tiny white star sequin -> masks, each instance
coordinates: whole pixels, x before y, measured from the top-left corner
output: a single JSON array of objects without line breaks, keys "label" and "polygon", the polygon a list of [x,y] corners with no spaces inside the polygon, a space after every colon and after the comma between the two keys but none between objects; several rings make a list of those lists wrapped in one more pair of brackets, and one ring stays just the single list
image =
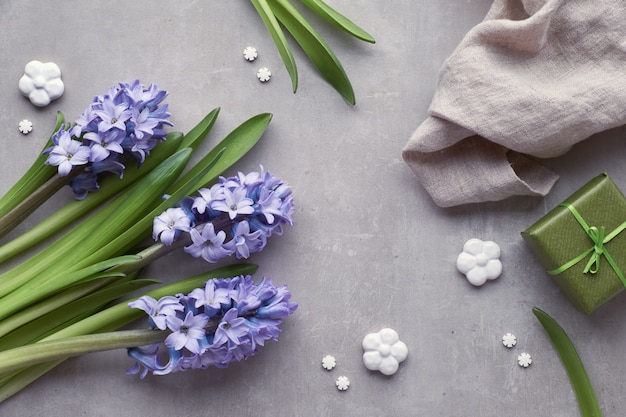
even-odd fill
[{"label": "tiny white star sequin", "polygon": [[511,333],[506,333],[502,338],[502,342],[505,347],[510,348],[511,348],[516,345],[517,340],[515,335]]},{"label": "tiny white star sequin", "polygon": [[26,135],[27,134],[31,132],[33,128],[33,125],[31,121],[27,119],[23,119],[25,120],[20,121],[18,125],[18,128],[20,132]]},{"label": "tiny white star sequin", "polygon": [[336,365],[336,360],[333,356],[329,355],[326,355],[322,360],[322,367],[327,370],[332,370]]},{"label": "tiny white star sequin", "polygon": [[257,52],[256,48],[252,47],[253,46],[249,46],[244,49],[243,54],[245,60],[251,62],[255,60],[258,56],[258,52]]},{"label": "tiny white star sequin", "polygon": [[350,384],[350,383],[349,379],[345,376],[339,376],[336,381],[336,385],[337,389],[341,391],[345,391],[349,388]]},{"label": "tiny white star sequin", "polygon": [[526,368],[531,365],[532,361],[531,355],[525,352],[520,354],[517,358],[519,366]]},{"label": "tiny white star sequin", "polygon": [[260,81],[264,83],[269,81],[271,77],[271,72],[268,68],[264,67],[260,68],[257,72],[257,77]]}]

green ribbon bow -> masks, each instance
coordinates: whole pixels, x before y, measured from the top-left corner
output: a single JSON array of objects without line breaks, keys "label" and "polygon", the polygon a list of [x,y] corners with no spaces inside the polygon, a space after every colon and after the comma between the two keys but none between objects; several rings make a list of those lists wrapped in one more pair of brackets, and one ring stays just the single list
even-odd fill
[{"label": "green ribbon bow", "polygon": [[624,222],[609,234],[605,236],[605,226],[596,227],[594,226],[590,227],[580,214],[570,203],[565,202],[559,205],[565,207],[570,211],[585,231],[593,243],[593,246],[560,267],[546,272],[552,275],[558,275],[581,261],[590,255],[591,256],[582,272],[587,273],[595,274],[599,269],[601,257],[604,256],[609,264],[623,284],[626,288],[626,278],[619,268],[617,264],[604,245],[613,239],[613,238],[626,229],[626,221]]}]

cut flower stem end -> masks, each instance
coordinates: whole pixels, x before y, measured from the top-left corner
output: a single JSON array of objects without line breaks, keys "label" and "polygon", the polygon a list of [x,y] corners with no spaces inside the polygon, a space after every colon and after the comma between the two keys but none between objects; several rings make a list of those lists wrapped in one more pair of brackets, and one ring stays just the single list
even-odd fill
[{"label": "cut flower stem end", "polygon": [[535,307],[532,311],[550,338],[562,361],[578,400],[582,417],[601,417],[602,413],[598,404],[593,388],[580,358],[573,344],[561,326],[550,316],[540,309]]}]

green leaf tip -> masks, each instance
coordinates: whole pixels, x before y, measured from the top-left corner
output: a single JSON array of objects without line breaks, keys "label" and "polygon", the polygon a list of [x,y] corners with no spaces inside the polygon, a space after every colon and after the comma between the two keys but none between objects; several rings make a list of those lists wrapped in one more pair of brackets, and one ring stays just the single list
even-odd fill
[{"label": "green leaf tip", "polygon": [[535,307],[532,311],[541,324],[551,340],[560,357],[568,375],[573,389],[577,397],[582,417],[602,417],[602,413],[599,407],[593,388],[580,358],[573,344],[561,326],[550,316],[540,309]]}]

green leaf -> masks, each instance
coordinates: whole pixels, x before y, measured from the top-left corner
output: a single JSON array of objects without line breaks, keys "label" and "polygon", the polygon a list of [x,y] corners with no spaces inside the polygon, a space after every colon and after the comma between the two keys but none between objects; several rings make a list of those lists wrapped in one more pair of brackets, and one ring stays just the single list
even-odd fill
[{"label": "green leaf", "polygon": [[34,381],[64,361],[63,359],[34,366],[3,376],[0,380],[0,402],[2,402],[14,395]]},{"label": "green leaf", "polygon": [[179,149],[190,148],[195,150],[208,134],[214,125],[215,121],[216,121],[221,109],[217,108],[212,111],[206,116],[193,128],[185,135],[184,134],[184,139],[181,143]]},{"label": "green leaf", "polygon": [[134,279],[136,273],[125,278],[103,279],[96,281],[92,280],[72,287],[65,291],[30,307],[19,314],[1,322],[0,334],[6,334],[8,329],[13,330],[0,339],[0,351],[19,346],[39,340],[76,322],[96,313],[112,301],[128,294],[140,288],[158,283],[154,280],[144,279]]},{"label": "green leaf", "polygon": [[252,3],[265,25],[277,48],[292,81],[292,88],[294,93],[296,92],[298,84],[298,75],[295,60],[280,25],[276,19],[274,13],[267,0],[251,0]]},{"label": "green leaf", "polygon": [[245,121],[231,132],[220,142],[197,164],[192,168],[179,180],[172,186],[172,190],[176,190],[186,183],[192,178],[197,177],[200,171],[204,170],[208,163],[212,161],[221,153],[221,155],[211,169],[202,177],[199,180],[198,188],[205,186],[211,183],[244,156],[260,139],[272,119],[272,114],[268,113],[261,113]]},{"label": "green leaf", "polygon": [[373,36],[368,33],[346,17],[335,10],[321,0],[300,0],[302,2],[316,13],[342,30],[361,40],[371,43],[375,43]]},{"label": "green leaf", "polygon": [[[125,325],[137,319],[145,316],[145,312],[137,309],[132,309],[128,307],[128,303],[141,297],[136,297],[132,299],[118,304],[82,320],[44,339],[49,340],[106,331],[110,331]],[[251,274],[259,268],[253,264],[236,264],[229,266],[218,268],[196,276],[167,285],[161,287],[144,294],[156,299],[169,295],[174,295],[180,293],[189,293],[194,289],[203,286],[209,279],[218,278],[225,278]]]},{"label": "green leaf", "polygon": [[67,274],[92,264],[123,253],[122,251],[115,252],[116,247],[105,253],[101,251],[101,257],[97,259],[90,258],[90,263],[84,262],[88,257],[127,230],[161,201],[161,197],[167,188],[181,173],[189,159],[191,149],[186,149],[177,152],[140,180],[134,184],[112,202],[60,238],[53,244],[21,264],[0,276],[0,310],[5,303],[11,305],[18,300],[6,300],[7,294],[32,280],[37,281],[45,278],[62,280]]},{"label": "green leaf", "polygon": [[105,260],[75,271],[70,271],[64,274],[54,275],[43,274],[24,283],[7,296],[3,298],[0,304],[0,318],[4,319],[16,313],[41,300],[53,295],[61,290],[86,279],[123,277],[125,274],[115,271],[106,271],[107,269],[122,265],[130,261],[138,261],[140,258],[134,255],[127,255]]},{"label": "green leaf", "polygon": [[0,374],[5,374],[17,371],[29,366],[67,358],[88,353],[139,346],[144,346],[163,341],[168,333],[149,329],[142,330],[123,330],[98,334],[92,334],[38,342],[0,352]]},{"label": "green leaf", "polygon": [[339,61],[328,45],[296,9],[286,0],[267,0],[276,17],[290,33],[298,43],[325,80],[338,91],[347,102],[353,105],[355,104],[354,92],[348,77]]},{"label": "green leaf", "polygon": [[[0,218],[11,211],[15,206],[35,192],[38,188],[52,177],[57,171],[56,167],[45,165],[47,159],[47,155],[43,154],[44,150],[53,144],[50,138],[46,143],[32,165],[27,171],[9,190],[0,200]],[[64,117],[62,113],[58,112],[55,126],[53,131],[55,134],[64,122]]]},{"label": "green leaf", "polygon": [[149,173],[177,150],[181,143],[182,133],[172,132],[167,135],[167,140],[154,148],[150,155],[140,167],[136,164],[129,164],[126,169],[123,178],[112,175],[103,178],[100,182],[100,188],[98,192],[89,194],[85,199],[79,201],[75,200],[52,213],[44,220],[0,247],[0,263],[5,261],[40,243],[51,236],[72,224],[103,204]]},{"label": "green leaf", "polygon": [[585,417],[601,417],[602,415],[593,388],[580,358],[570,339],[560,325],[551,317],[543,311],[537,308],[533,308],[533,312],[547,333],[562,361],[578,400],[582,416]]}]

